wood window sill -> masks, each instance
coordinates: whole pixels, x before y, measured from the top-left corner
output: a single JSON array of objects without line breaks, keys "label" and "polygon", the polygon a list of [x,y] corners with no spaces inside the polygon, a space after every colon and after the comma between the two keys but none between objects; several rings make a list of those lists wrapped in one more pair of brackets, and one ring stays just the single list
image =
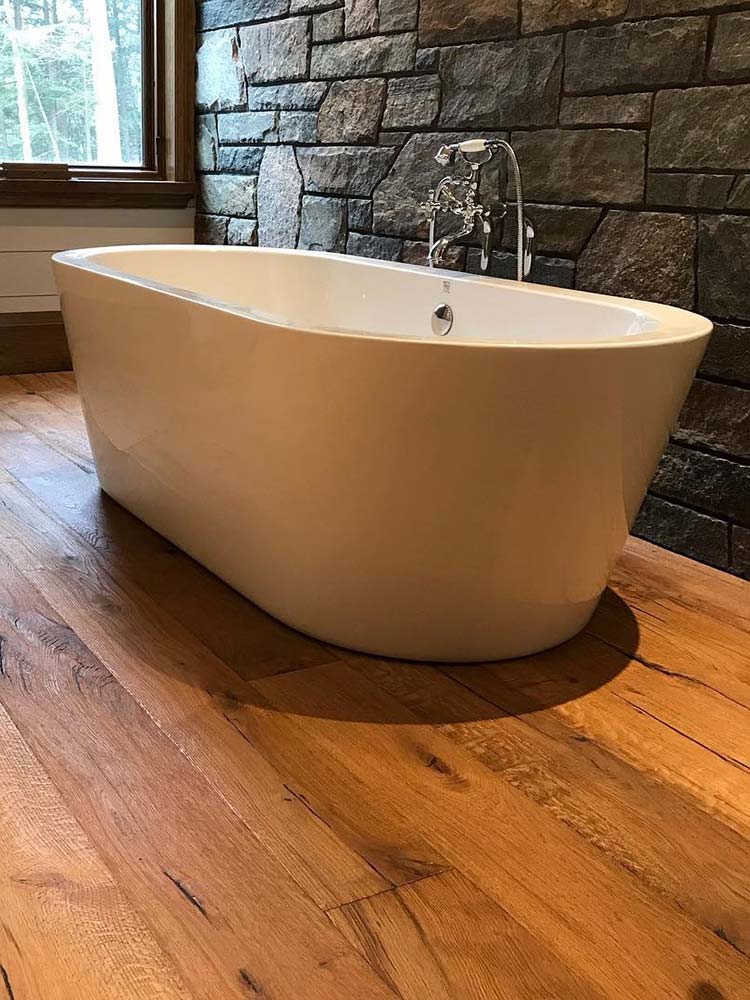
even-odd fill
[{"label": "wood window sill", "polygon": [[0,206],[13,207],[88,207],[139,208],[184,208],[195,198],[196,186],[193,182],[137,179],[100,178],[94,179],[77,177],[68,179],[0,179]]}]

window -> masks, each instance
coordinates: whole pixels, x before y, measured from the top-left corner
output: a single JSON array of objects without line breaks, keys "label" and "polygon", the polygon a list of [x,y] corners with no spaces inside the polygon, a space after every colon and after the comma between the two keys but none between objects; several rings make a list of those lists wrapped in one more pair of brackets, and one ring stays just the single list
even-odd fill
[{"label": "window", "polygon": [[0,160],[109,166],[147,166],[148,138],[143,134],[147,117],[143,98],[149,91],[144,56],[144,35],[151,30],[151,9],[142,9],[140,0],[2,0],[3,14],[0,23]]},{"label": "window", "polygon": [[[153,204],[161,192],[174,202],[176,190],[165,191],[163,183],[183,183],[185,199],[192,193],[192,148],[194,17],[192,0],[0,0],[0,204],[88,204],[116,192],[120,204],[139,202],[147,193]],[[75,181],[100,182],[96,189],[92,183],[71,185]],[[46,201],[33,202],[41,194]],[[134,181],[145,185],[134,189]]]}]

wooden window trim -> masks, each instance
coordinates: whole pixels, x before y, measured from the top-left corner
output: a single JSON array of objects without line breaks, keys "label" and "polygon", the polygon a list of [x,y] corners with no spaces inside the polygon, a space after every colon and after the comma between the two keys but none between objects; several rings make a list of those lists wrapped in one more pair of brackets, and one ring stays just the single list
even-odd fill
[{"label": "wooden window trim", "polygon": [[194,157],[194,128],[195,0],[148,0],[154,4],[154,18],[146,20],[155,30],[147,29],[144,39],[144,86],[147,96],[144,106],[144,143],[146,165],[142,168],[74,167],[58,164],[9,164],[7,170],[0,169],[0,206],[49,207],[186,207],[195,196]]}]

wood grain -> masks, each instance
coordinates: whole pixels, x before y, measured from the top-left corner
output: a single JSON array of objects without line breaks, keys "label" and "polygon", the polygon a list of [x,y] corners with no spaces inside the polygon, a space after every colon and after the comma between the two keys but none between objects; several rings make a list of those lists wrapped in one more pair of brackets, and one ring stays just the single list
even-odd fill
[{"label": "wood grain", "polygon": [[707,567],[690,564],[687,571],[684,564],[689,562],[668,552],[657,559],[659,550],[645,542],[632,539],[612,579],[612,589],[606,594],[587,630],[622,651],[628,651],[629,640],[623,633],[622,601],[626,602],[638,627],[637,658],[648,667],[678,676],[688,683],[702,686],[750,708],[750,612],[746,583]]},{"label": "wood grain", "polygon": [[[549,653],[503,664],[446,668],[373,659],[315,643],[268,618],[99,492],[71,375],[0,378],[0,742],[6,725],[36,766],[22,794],[33,803],[52,793],[78,842],[135,925],[133,951],[162,990],[181,977],[185,996],[198,999],[261,996],[294,1000],[396,996],[406,1000],[626,998],[630,1000],[748,1000],[750,996],[750,698],[750,585],[639,542],[631,542],[587,633]],[[20,986],[14,1000],[36,1000],[44,958],[38,948],[11,962],[0,925],[0,962]],[[49,932],[72,969],[111,944],[95,936],[79,958],[60,919]],[[25,896],[17,927],[42,927],[39,899]],[[122,971],[127,961],[116,940],[109,955]],[[17,833],[21,847],[39,822]],[[110,997],[90,989],[85,1000]]]},{"label": "wood grain", "polygon": [[462,745],[502,779],[524,793],[604,853],[712,931],[721,934],[737,948],[750,956],[750,856],[747,839],[704,811],[697,802],[679,792],[668,783],[647,774],[618,753],[618,747],[606,748],[585,736],[552,709],[512,714],[513,703],[491,686],[472,683],[462,670],[450,676],[444,671],[427,665],[354,657],[348,661],[352,667],[391,694],[423,720]]},{"label": "wood grain", "polygon": [[6,415],[12,418],[25,429],[35,435],[65,456],[88,469],[92,467],[91,454],[85,429],[77,417],[59,407],[49,405],[48,401],[22,385],[13,378],[2,378],[0,382],[0,407]]},{"label": "wood grain", "polygon": [[[359,996],[381,1000],[389,992],[335,933],[325,919],[222,800],[188,765],[184,756],[25,580],[7,564],[0,566],[0,633],[5,637],[0,697],[107,864],[132,896],[197,998],[247,998],[249,981],[260,995],[323,998]],[[287,935],[299,944],[293,951],[287,947]]]},{"label": "wood grain", "polygon": [[58,207],[143,208],[181,208],[191,203],[195,196],[195,183],[152,179],[132,180],[111,178],[87,179],[77,177],[70,180],[40,180],[0,179],[0,206]]},{"label": "wood grain", "polygon": [[[698,970],[710,971],[712,982],[738,990],[745,979],[748,962],[716,935],[700,927],[648,890],[640,879],[624,871],[518,791],[496,780],[489,770],[430,726],[421,725],[411,712],[342,662],[252,683],[276,706],[281,726],[292,716],[299,733],[296,741],[335,761],[336,787],[348,771],[347,819],[372,829],[376,812],[393,818],[408,803],[402,838],[421,836],[565,960],[569,967],[601,987],[634,997],[686,995]],[[298,775],[316,808],[329,818],[342,808],[321,768]],[[288,736],[279,742],[279,752],[293,741]],[[617,914],[612,911],[612,899],[618,900]]]},{"label": "wood grain", "polygon": [[[0,891],[2,895],[2,918],[0,925],[0,992],[12,1000],[94,1000],[138,1000],[145,996],[161,1000],[186,1000],[194,995],[186,987],[96,853],[91,843],[66,809],[45,772],[22,739],[4,708],[0,707]],[[7,655],[2,653],[2,670],[5,677]]]},{"label": "wood grain", "polygon": [[404,1000],[519,1000],[545,1000],[552,997],[576,997],[592,999],[605,996],[591,983],[574,976],[556,956],[545,949],[532,934],[459,872],[451,871],[343,906],[328,913],[332,921]]},{"label": "wood grain", "polygon": [[[644,667],[641,663],[584,634],[553,652],[504,665],[446,671],[452,676],[512,714],[535,713],[550,706],[580,736],[627,759],[646,774],[679,788],[712,814],[718,816],[743,835],[750,833],[750,769],[750,713],[746,708],[677,677]],[[598,672],[609,679],[606,684],[591,690],[591,678]]]},{"label": "wood grain", "polygon": [[295,799],[283,778],[233,724],[222,706],[248,700],[248,686],[136,586],[124,580],[120,586],[107,576],[98,553],[46,515],[16,487],[3,485],[0,500],[8,532],[0,532],[0,547],[35,584],[44,597],[133,696],[184,751],[237,814],[275,854],[299,884],[326,908],[389,885],[365,857],[341,843],[301,799]]}]

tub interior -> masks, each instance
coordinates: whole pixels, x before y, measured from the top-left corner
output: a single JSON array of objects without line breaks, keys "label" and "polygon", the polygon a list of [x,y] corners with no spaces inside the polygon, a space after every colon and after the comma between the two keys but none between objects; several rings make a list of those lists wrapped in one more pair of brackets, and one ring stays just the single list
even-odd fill
[{"label": "tub interior", "polygon": [[441,303],[449,303],[455,315],[453,328],[444,342],[516,345],[520,346],[587,345],[671,339],[705,331],[696,328],[697,317],[681,310],[577,293],[559,289],[329,254],[236,248],[232,247],[184,247],[122,248],[66,254],[67,260],[175,289],[280,325],[342,333],[436,341],[431,322],[433,310]]}]

